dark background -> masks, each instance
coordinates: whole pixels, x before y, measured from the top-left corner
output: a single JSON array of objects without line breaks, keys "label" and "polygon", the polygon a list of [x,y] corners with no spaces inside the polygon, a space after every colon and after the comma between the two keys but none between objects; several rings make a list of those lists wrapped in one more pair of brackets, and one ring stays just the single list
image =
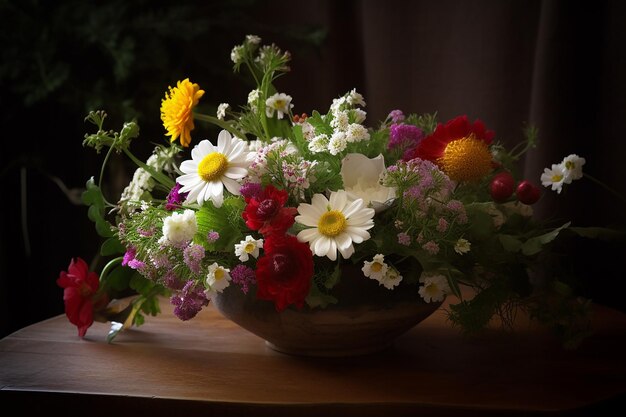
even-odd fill
[{"label": "dark background", "polygon": [[[72,257],[81,257],[96,266],[103,262],[97,256],[100,241],[87,214],[87,209],[75,201],[89,176],[98,176],[102,156],[82,146],[83,135],[93,130],[83,120],[89,110],[102,109],[108,111],[107,127],[118,130],[124,121],[137,118],[142,132],[132,149],[144,159],[155,144],[165,140],[159,116],[160,101],[168,86],[187,76],[206,90],[201,110],[213,114],[218,103],[243,104],[252,86],[247,78],[232,72],[230,49],[250,33],[293,53],[292,72],[277,82],[279,90],[293,96],[294,112],[326,111],[332,99],[355,87],[367,99],[368,125],[374,125],[394,109],[418,113],[437,111],[441,122],[461,114],[482,119],[509,147],[522,139],[522,128],[530,122],[539,128],[539,146],[528,154],[520,168],[536,183],[542,170],[573,152],[588,159],[584,169],[626,196],[624,121],[626,117],[626,3],[619,1],[398,1],[309,1],[305,2],[231,1],[77,1],[0,0],[0,121],[2,129],[0,176],[3,191],[0,206],[0,337],[29,324],[63,312],[62,291],[55,282],[61,270],[66,270]],[[625,246],[578,239],[565,260],[581,279],[576,291],[597,301],[625,311]],[[573,219],[575,225],[598,225],[623,228],[626,204],[584,178],[559,195],[548,190],[535,208],[541,217]],[[134,171],[120,158],[114,160],[106,175],[106,193],[120,193]],[[212,129],[198,121],[194,137],[212,137]]]}]

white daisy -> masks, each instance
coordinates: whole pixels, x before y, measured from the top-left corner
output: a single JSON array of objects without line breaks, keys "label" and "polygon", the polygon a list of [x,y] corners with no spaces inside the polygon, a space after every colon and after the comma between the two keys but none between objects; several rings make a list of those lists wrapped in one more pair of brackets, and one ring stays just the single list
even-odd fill
[{"label": "white daisy", "polygon": [[332,155],[336,155],[345,150],[347,146],[346,134],[343,132],[336,131],[331,137],[329,141],[328,146],[329,151]]},{"label": "white daisy", "polygon": [[312,138],[308,145],[309,150],[314,153],[318,153],[326,151],[328,147],[329,140],[327,134],[321,134]]},{"label": "white daisy", "polygon": [[263,248],[263,239],[256,240],[251,235],[247,235],[245,239],[238,244],[235,244],[235,255],[238,256],[240,261],[245,262],[249,260],[249,256],[251,255],[255,258],[258,258],[259,254],[259,249]]},{"label": "white daisy", "polygon": [[361,243],[370,238],[368,230],[374,226],[373,217],[375,213],[374,209],[367,208],[361,198],[350,202],[347,194],[343,189],[335,192],[331,192],[330,199],[321,194],[315,194],[312,199],[311,204],[305,203],[300,204],[297,208],[299,215],[295,217],[295,221],[303,225],[311,227],[297,233],[298,240],[302,242],[309,242],[312,252],[321,257],[326,256],[333,261],[337,259],[337,251],[339,251],[344,259],[348,259],[354,252],[353,243]]},{"label": "white daisy", "polygon": [[205,292],[208,298],[211,298],[211,294],[212,295],[219,292],[221,293],[224,289],[230,285],[231,276],[230,275],[230,269],[226,269],[215,262],[208,267],[208,272],[205,280],[205,284],[207,288]]},{"label": "white daisy", "polygon": [[573,180],[577,180],[583,177],[583,172],[582,168],[586,161],[585,158],[580,157],[575,154],[571,154],[563,159],[561,164],[565,169],[565,174],[564,183],[570,184]]},{"label": "white daisy", "polygon": [[362,124],[352,123],[348,127],[346,134],[346,138],[348,142],[358,142],[370,139],[370,135],[366,128]]},{"label": "white daisy", "polygon": [[225,129],[219,132],[217,148],[207,140],[202,141],[191,150],[192,160],[183,161],[179,169],[185,174],[178,177],[176,181],[182,185],[180,193],[188,192],[187,202],[197,201],[200,206],[206,201],[211,200],[216,207],[222,207],[224,186],[231,194],[239,195],[240,186],[239,181],[249,174],[247,168],[249,164],[247,160],[249,153],[247,143],[238,138],[232,137]]},{"label": "white daisy", "polygon": [[378,281],[381,282],[385,276],[389,268],[387,264],[384,261],[384,255],[378,254],[374,256],[372,261],[364,261],[364,266],[362,267],[362,271],[365,276]]},{"label": "white daisy", "polygon": [[445,295],[451,291],[446,277],[442,275],[434,275],[423,272],[419,280],[423,284],[418,291],[420,295],[426,302],[439,301],[443,301]]},{"label": "white daisy", "polygon": [[170,216],[163,219],[162,233],[163,235],[159,243],[176,246],[185,244],[191,240],[192,240],[197,231],[197,224],[194,210],[187,209],[182,213],[175,212]]},{"label": "white daisy", "polygon": [[563,164],[552,164],[552,169],[545,168],[544,172],[541,176],[542,185],[546,187],[551,186],[552,190],[560,193],[562,189],[566,176],[566,169]]},{"label": "white daisy", "polygon": [[270,97],[266,101],[266,117],[273,117],[275,111],[277,114],[277,119],[283,119],[284,115],[289,113],[289,109],[293,108],[293,104],[291,104],[292,97],[283,93],[277,93]]}]

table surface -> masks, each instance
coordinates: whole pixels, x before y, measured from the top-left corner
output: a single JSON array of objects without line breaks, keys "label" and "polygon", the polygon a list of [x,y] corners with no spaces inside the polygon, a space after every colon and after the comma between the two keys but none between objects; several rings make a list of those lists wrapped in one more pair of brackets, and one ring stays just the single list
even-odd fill
[{"label": "table surface", "polygon": [[149,411],[150,415],[180,415],[184,412],[204,415],[305,416],[365,416],[386,414],[443,416],[534,415],[587,415],[616,406],[626,416],[626,314],[600,306],[595,306],[594,320],[595,332],[576,350],[564,350],[552,334],[520,324],[514,333],[493,329],[477,338],[464,337],[446,321],[445,311],[440,310],[396,340],[392,348],[375,354],[348,358],[306,358],[281,354],[268,348],[263,340],[224,318],[210,305],[191,321],[182,322],[175,317],[167,301],[162,301],[163,313],[156,317],[148,317],[145,324],[122,333],[110,344],[105,342],[108,324],[94,323],[83,340],[63,315],[24,328],[0,340],[0,392],[2,404],[14,403],[24,410],[36,412],[71,409],[84,411],[85,416],[134,414]]}]

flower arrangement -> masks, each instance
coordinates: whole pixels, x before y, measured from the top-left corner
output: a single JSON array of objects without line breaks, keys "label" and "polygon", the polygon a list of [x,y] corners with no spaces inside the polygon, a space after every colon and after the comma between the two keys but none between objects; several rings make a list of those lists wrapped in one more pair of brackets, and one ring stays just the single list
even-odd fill
[{"label": "flower arrangement", "polygon": [[[341,265],[350,264],[360,269],[363,280],[374,280],[390,294],[405,286],[419,293],[424,303],[439,302],[449,295],[459,300],[449,306],[450,321],[470,332],[483,328],[496,315],[507,325],[519,308],[560,331],[573,344],[587,332],[589,303],[575,296],[556,270],[545,270],[552,243],[563,234],[592,235],[584,229],[565,224],[544,224],[534,220],[532,206],[543,194],[533,179],[519,178],[514,164],[536,141],[537,132],[530,127],[520,145],[508,151],[481,121],[462,116],[440,123],[434,114],[408,115],[397,109],[375,127],[366,127],[365,99],[355,89],[335,99],[325,113],[293,114],[292,97],[275,89],[274,80],[289,71],[290,54],[273,45],[262,46],[259,37],[250,35],[230,53],[235,72],[245,67],[257,83],[240,109],[221,103],[215,117],[197,111],[204,92],[199,85],[186,78],[167,90],[161,104],[161,120],[170,140],[158,145],[145,163],[130,152],[131,141],[140,135],[137,123],[127,122],[119,132],[104,130],[105,112],[91,112],[86,119],[97,127],[96,133],[86,135],[84,145],[107,151],[98,183],[91,177],[82,196],[90,218],[104,240],[101,255],[113,257],[99,273],[89,272],[84,260],[75,257],[56,282],[64,288],[65,312],[82,337],[94,320],[112,322],[109,340],[129,326],[142,324],[145,316],[159,313],[157,296],[168,296],[180,320],[191,320],[210,300],[230,286],[272,303],[278,312],[286,309],[323,308],[341,301],[332,290],[341,279]],[[124,153],[139,167],[116,203],[108,202],[101,189],[102,173],[112,152]],[[572,154],[540,175],[541,184],[560,193],[563,187],[582,177],[585,159]],[[207,122],[220,127],[216,138],[200,140],[193,138],[197,122]],[[130,293],[137,294],[127,306],[116,302]],[[464,286],[473,289],[471,298],[465,297]]]}]

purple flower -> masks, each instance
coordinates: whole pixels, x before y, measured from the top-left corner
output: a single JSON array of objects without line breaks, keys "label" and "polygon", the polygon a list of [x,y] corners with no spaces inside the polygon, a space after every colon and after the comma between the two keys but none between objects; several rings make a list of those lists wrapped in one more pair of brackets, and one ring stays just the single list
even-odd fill
[{"label": "purple flower", "polygon": [[249,199],[254,198],[261,193],[262,189],[262,187],[260,183],[256,183],[250,182],[242,185],[240,189],[240,193],[245,197],[243,198]]},{"label": "purple flower", "polygon": [[405,246],[409,246],[411,242],[411,238],[407,233],[403,232],[397,234],[398,243]]},{"label": "purple flower", "polygon": [[415,148],[424,137],[423,130],[416,126],[405,124],[395,124],[395,123],[390,126],[390,133],[388,145],[388,149],[390,150],[398,148],[404,151]]},{"label": "purple flower", "polygon": [[209,301],[206,296],[202,285],[198,284],[194,280],[189,280],[184,286],[182,290],[170,298],[171,304],[175,306],[174,313],[178,318],[184,321],[191,319],[196,316],[199,311],[205,306],[208,305]]},{"label": "purple flower", "polygon": [[239,264],[233,268],[230,274],[232,282],[240,286],[245,295],[249,290],[249,286],[254,284],[256,281],[255,273],[253,269],[249,267],[242,264]]},{"label": "purple flower", "polygon": [[170,191],[167,197],[167,202],[165,206],[165,210],[173,211],[181,207],[182,204],[187,197],[188,193],[179,193],[179,191],[183,186],[177,182],[174,187]]},{"label": "purple flower", "polygon": [[173,270],[169,270],[163,277],[163,284],[167,287],[173,290],[180,290],[183,288],[184,284],[179,277],[175,274]]},{"label": "purple flower", "polygon": [[220,237],[219,233],[215,231],[210,231],[209,233],[208,231],[207,239],[208,243],[213,243],[217,241]]},{"label": "purple flower", "polygon": [[396,124],[401,122],[405,120],[405,116],[403,112],[401,110],[395,109],[397,110],[393,110],[389,113],[388,118],[391,118],[392,122],[392,123]]},{"label": "purple flower", "polygon": [[128,246],[126,251],[123,257],[122,264],[122,266],[125,266],[135,259],[136,255],[136,248],[132,246]]},{"label": "purple flower", "polygon": [[191,244],[185,248],[183,252],[184,261],[185,263],[193,273],[198,274],[200,273],[200,261],[205,257],[205,251],[203,246],[196,244]]}]

